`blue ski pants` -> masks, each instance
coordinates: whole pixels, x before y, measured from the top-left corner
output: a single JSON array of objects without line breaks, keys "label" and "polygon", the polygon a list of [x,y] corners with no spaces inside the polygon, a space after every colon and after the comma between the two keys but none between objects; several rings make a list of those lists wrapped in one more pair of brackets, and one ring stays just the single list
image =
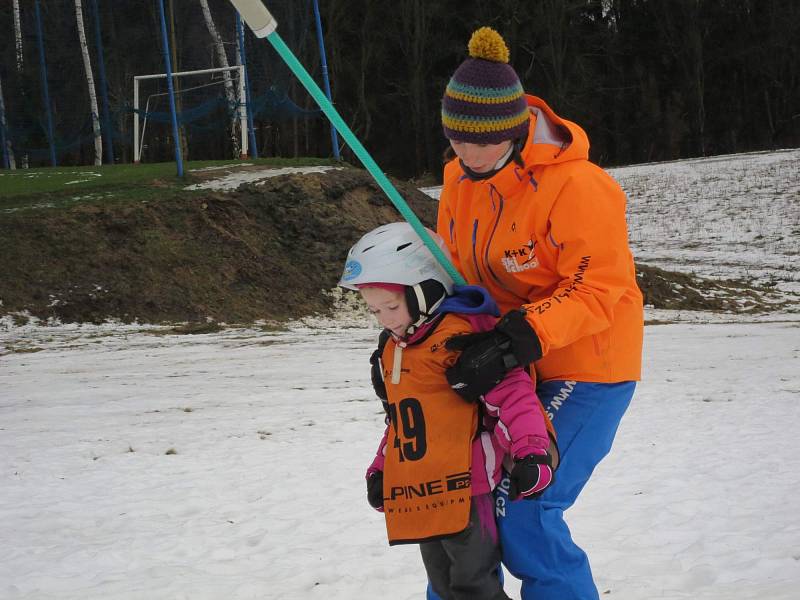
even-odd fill
[{"label": "blue ski pants", "polygon": [[[539,383],[536,391],[550,416],[557,434],[561,460],[553,483],[538,500],[508,501],[508,482],[506,476],[495,491],[497,516],[503,556],[502,561],[512,575],[522,580],[522,600],[597,600],[599,596],[593,580],[588,558],[583,550],[574,543],[562,513],[573,504],[597,465],[609,452],[619,424],[633,396],[635,382],[607,384],[558,380]],[[428,600],[440,600],[428,585]]]}]

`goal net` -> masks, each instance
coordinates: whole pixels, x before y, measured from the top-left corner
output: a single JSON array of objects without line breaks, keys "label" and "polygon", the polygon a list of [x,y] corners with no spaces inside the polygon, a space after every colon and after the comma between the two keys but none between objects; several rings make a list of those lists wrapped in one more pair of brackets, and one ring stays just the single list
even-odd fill
[{"label": "goal net", "polygon": [[[173,73],[173,81],[176,100],[178,125],[187,129],[188,144],[191,148],[193,137],[199,137],[208,132],[230,131],[234,148],[238,151],[240,159],[248,155],[247,119],[245,93],[244,66],[236,66],[177,72]],[[160,73],[134,76],[133,116],[134,120],[133,134],[134,162],[139,164],[147,153],[146,138],[155,135],[166,135],[165,128],[171,124],[167,75]],[[233,98],[226,88],[226,73],[229,77],[233,91]],[[148,156],[152,161],[158,157]]]}]

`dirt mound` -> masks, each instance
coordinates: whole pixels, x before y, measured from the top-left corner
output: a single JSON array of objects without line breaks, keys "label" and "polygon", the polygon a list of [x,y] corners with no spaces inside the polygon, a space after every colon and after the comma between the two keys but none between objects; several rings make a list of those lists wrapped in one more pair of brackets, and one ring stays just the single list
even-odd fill
[{"label": "dirt mound", "polygon": [[[0,213],[0,315],[26,311],[39,318],[57,318],[64,322],[102,322],[110,318],[144,322],[205,322],[208,318],[228,323],[251,323],[257,320],[285,320],[328,311],[333,299],[323,292],[336,286],[348,248],[365,232],[383,223],[402,218],[366,172],[351,168],[323,173],[278,176],[231,192],[161,192],[161,197],[140,201],[71,204],[60,208],[39,208]],[[657,308],[735,312],[761,312],[778,307],[766,289],[757,289],[740,282],[712,281],[639,264],[638,280],[647,304]],[[409,184],[393,182],[425,225],[434,226],[437,203]]]},{"label": "dirt mound", "polygon": [[[1,313],[27,311],[40,318],[56,317],[65,322],[101,322],[109,318],[143,322],[190,321],[210,318],[230,323],[292,318],[327,311],[331,299],[320,292],[336,286],[347,250],[364,232],[384,223],[402,218],[366,172],[354,168],[320,174],[280,176],[230,193],[186,194],[129,204],[81,205],[62,210],[46,209],[22,211],[0,216],[0,268],[3,274],[0,286]],[[423,223],[430,226],[435,224],[436,202],[414,188],[397,181],[393,182]]]},{"label": "dirt mound", "polygon": [[637,280],[644,297],[644,304],[655,308],[677,310],[720,312],[743,314],[755,314],[783,308],[787,305],[787,301],[773,290],[742,281],[724,280],[713,280],[694,276],[689,274],[670,271],[647,265],[637,264]]}]

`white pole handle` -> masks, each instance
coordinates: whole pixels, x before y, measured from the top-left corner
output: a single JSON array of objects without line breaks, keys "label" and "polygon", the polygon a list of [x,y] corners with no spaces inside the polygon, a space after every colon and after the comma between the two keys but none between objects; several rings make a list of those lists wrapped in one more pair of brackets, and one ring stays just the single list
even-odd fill
[{"label": "white pole handle", "polygon": [[276,30],[277,26],[277,22],[264,5],[261,0],[230,0],[242,18],[251,29],[256,37],[263,38]]}]

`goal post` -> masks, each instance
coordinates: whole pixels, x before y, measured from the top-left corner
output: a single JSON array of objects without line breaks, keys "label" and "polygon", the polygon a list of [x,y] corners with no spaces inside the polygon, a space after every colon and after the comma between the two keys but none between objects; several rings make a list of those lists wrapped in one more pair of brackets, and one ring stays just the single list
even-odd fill
[{"label": "goal post", "polygon": [[[178,72],[172,73],[173,77],[201,75],[229,71],[238,71],[238,108],[241,140],[240,145],[241,150],[240,155],[241,160],[249,155],[247,116],[247,108],[245,87],[244,64],[230,67],[222,67]],[[140,129],[139,107],[140,101],[140,81],[154,79],[166,79],[167,73],[154,74],[134,76],[133,110],[134,124],[134,164],[140,163],[141,157],[143,130],[147,123]]]}]

